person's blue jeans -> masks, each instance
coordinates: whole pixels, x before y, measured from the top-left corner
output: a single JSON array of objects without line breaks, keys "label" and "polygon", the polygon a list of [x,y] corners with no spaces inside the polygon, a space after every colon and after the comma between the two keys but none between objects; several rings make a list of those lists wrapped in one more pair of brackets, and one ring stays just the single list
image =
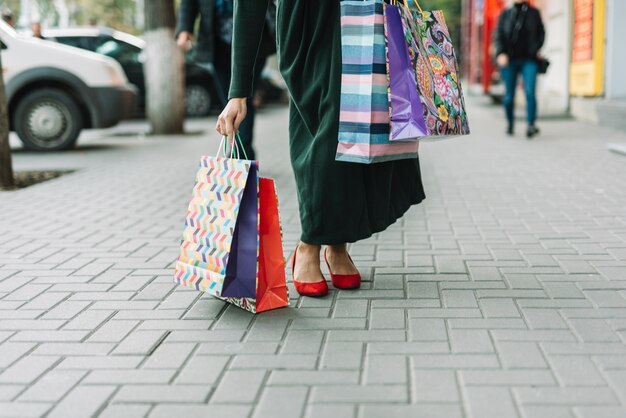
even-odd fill
[{"label": "person's blue jeans", "polygon": [[507,120],[511,126],[514,122],[514,106],[516,89],[519,76],[522,76],[527,105],[527,121],[529,126],[535,124],[537,110],[536,91],[536,83],[538,71],[537,61],[528,59],[526,60],[511,60],[508,66],[501,68],[501,74],[506,90],[504,100],[504,104]]}]

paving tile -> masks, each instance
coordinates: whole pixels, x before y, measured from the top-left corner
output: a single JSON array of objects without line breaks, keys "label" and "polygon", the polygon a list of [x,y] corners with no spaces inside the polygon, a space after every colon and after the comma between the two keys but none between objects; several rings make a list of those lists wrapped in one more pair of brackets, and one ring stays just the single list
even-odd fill
[{"label": "paving tile", "polygon": [[82,418],[88,418],[94,415],[107,401],[111,396],[115,390],[115,386],[102,385],[100,386],[83,386],[81,385],[72,390],[69,394],[58,403],[47,416],[53,418],[65,418],[69,417]]},{"label": "paving tile", "polygon": [[128,336],[116,346],[112,353],[114,355],[149,355],[159,346],[169,333],[162,331],[136,331]]},{"label": "paving tile", "polygon": [[370,329],[400,329],[404,330],[406,327],[405,323],[406,321],[406,310],[402,309],[371,309],[369,317],[370,318],[369,325]]},{"label": "paving tile", "polygon": [[581,407],[574,408],[577,417],[586,418],[608,418],[621,417],[626,415],[626,407],[612,406],[587,406]]},{"label": "paving tile", "polygon": [[98,418],[142,418],[146,417],[151,406],[147,404],[138,404],[124,403],[122,404],[109,404],[98,416]]},{"label": "paving tile", "polygon": [[225,372],[221,379],[219,384],[214,392],[211,396],[210,403],[253,403],[258,399],[259,393],[266,379],[267,372],[263,370],[252,370],[248,371],[238,370],[231,370]]},{"label": "paving tile", "polygon": [[502,318],[511,317],[516,318],[521,316],[519,311],[513,299],[507,298],[485,298],[480,300],[480,307],[485,317],[490,318]]},{"label": "paving tile", "polygon": [[234,418],[248,418],[253,407],[245,405],[188,405],[161,403],[152,410],[148,416],[150,418],[171,418],[175,416],[179,416],[187,418],[204,418],[211,416]]},{"label": "paving tile", "polygon": [[201,385],[193,384],[195,385],[124,385],[115,393],[114,402],[133,403],[131,402],[140,403],[146,402],[155,403],[165,402],[178,403],[203,403],[208,397],[211,390],[211,386]]},{"label": "paving tile", "polygon": [[365,359],[365,382],[367,385],[378,384],[406,384],[408,380],[409,369],[408,364],[408,359],[406,356],[392,355],[368,355]]},{"label": "paving tile", "polygon": [[353,418],[355,414],[356,407],[354,405],[336,404],[309,404],[306,410],[305,414],[305,418],[325,418],[329,417],[338,418]]},{"label": "paving tile", "polygon": [[497,342],[498,354],[502,363],[505,368],[513,369],[520,368],[544,368],[548,366],[541,351],[536,343],[528,342]]},{"label": "paving tile", "polygon": [[462,370],[460,374],[463,384],[469,386],[556,386],[556,380],[551,370],[545,369],[514,369],[510,370]]},{"label": "paving tile", "polygon": [[84,379],[82,383],[91,384],[113,384],[117,385],[126,384],[162,384],[169,383],[175,374],[174,370],[131,370],[121,369],[109,370],[103,369],[91,371],[88,376]]},{"label": "paving tile", "polygon": [[[216,382],[225,368],[230,358],[226,356],[195,356],[189,360],[179,373],[177,373],[176,382],[178,384],[212,384]],[[158,370],[154,370],[154,372],[159,372]]]},{"label": "paving tile", "polygon": [[23,342],[17,343],[9,342],[5,342],[0,345],[0,368],[6,368],[26,354],[33,349],[36,345],[35,343]]},{"label": "paving tile", "polygon": [[111,320],[104,324],[91,335],[88,340],[91,342],[119,342],[139,324],[139,321],[117,320]]},{"label": "paving tile", "polygon": [[581,405],[617,406],[618,400],[612,391],[607,388],[591,388],[593,387],[577,388],[543,387],[539,388],[514,388],[513,390],[519,403],[523,405],[539,405],[544,404],[577,406]]},{"label": "paving tile", "polygon": [[475,292],[472,290],[443,290],[442,295],[445,307],[450,308],[478,308],[478,303],[476,299]]},{"label": "paving tile", "polygon": [[286,416],[295,417],[303,415],[305,401],[307,397],[308,388],[302,387],[266,387],[253,413],[252,417],[257,418],[261,418],[265,417],[272,418],[279,416]]},{"label": "paving tile", "polygon": [[418,369],[412,371],[412,386],[413,390],[412,397],[413,401],[418,403],[441,402],[458,402],[460,398],[455,370],[424,370]]},{"label": "paving tile", "polygon": [[602,376],[591,358],[580,356],[550,356],[549,362],[554,373],[562,386],[606,386],[606,381]]},{"label": "paving tile", "polygon": [[324,336],[324,332],[320,330],[292,330],[285,339],[281,352],[285,354],[293,354],[297,353],[312,354],[320,352]]},{"label": "paving tile", "polygon": [[35,418],[42,417],[54,405],[50,403],[28,403],[6,402],[0,402],[0,417],[12,418],[16,417],[25,418]]},{"label": "paving tile", "polygon": [[574,413],[571,408],[564,406],[525,406],[521,408],[523,418],[575,418]]},{"label": "paving tile", "polygon": [[60,358],[56,356],[30,356],[22,358],[0,373],[0,383],[14,384],[19,383],[27,384],[32,383],[38,378],[52,368],[58,362]]},{"label": "paving tile", "polygon": [[25,390],[27,386],[24,384],[4,384],[0,386],[0,402],[6,402],[11,401],[16,398],[19,394]]},{"label": "paving tile", "polygon": [[468,400],[470,413],[472,417],[485,417],[489,416],[500,417],[515,417],[519,416],[513,397],[509,390],[504,387],[466,387],[465,392]]},{"label": "paving tile", "polygon": [[274,385],[312,385],[335,384],[358,384],[361,372],[358,370],[316,370],[312,371],[288,370],[272,370],[267,384]]},{"label": "paving tile", "polygon": [[136,369],[145,358],[142,356],[120,356],[116,357],[106,356],[81,356],[72,356],[64,358],[57,367],[57,369],[78,369],[85,370],[108,369]]},{"label": "paving tile", "polygon": [[383,417],[394,418],[402,418],[406,417],[425,418],[439,415],[452,418],[460,418],[464,416],[461,407],[455,405],[438,404],[409,405],[387,404],[375,405],[369,404],[365,404],[360,407],[363,417],[370,418]]},{"label": "paving tile", "polygon": [[85,375],[86,371],[64,370],[54,370],[49,372],[31,386],[19,396],[18,401],[23,402],[59,402]]},{"label": "paving tile", "polygon": [[400,403],[408,401],[408,394],[407,387],[403,385],[371,385],[365,386],[343,385],[339,386],[331,385],[326,386],[314,386],[311,395],[311,403],[318,403],[354,402],[361,403],[394,402]]}]

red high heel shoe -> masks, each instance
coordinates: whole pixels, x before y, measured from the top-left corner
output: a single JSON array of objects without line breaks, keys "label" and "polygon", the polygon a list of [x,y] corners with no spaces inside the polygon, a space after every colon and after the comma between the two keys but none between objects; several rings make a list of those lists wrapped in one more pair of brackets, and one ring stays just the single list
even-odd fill
[{"label": "red high heel shoe", "polygon": [[[329,290],[326,280],[324,280],[317,282],[301,282],[296,279],[294,274],[293,278],[293,282],[296,290],[300,295],[314,297],[321,297],[327,295]],[[295,271],[296,256],[299,245],[295,249],[292,259],[292,276]]]},{"label": "red high heel shoe", "polygon": [[[345,275],[333,274],[329,263],[327,257],[326,250],[325,248],[324,254],[324,258],[331,276],[331,280],[334,287],[341,289],[356,289],[360,287],[361,283],[361,277],[360,273],[352,274]],[[355,264],[348,253],[348,257],[353,265]]]}]

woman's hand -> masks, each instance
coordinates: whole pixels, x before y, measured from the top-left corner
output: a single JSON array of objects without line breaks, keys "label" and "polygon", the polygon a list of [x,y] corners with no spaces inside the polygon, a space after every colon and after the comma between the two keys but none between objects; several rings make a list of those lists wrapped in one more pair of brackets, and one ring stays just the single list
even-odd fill
[{"label": "woman's hand", "polygon": [[216,127],[217,132],[224,136],[228,136],[230,142],[233,143],[235,135],[238,130],[240,125],[247,115],[247,98],[234,98],[229,100],[229,102],[220,115],[217,122]]}]

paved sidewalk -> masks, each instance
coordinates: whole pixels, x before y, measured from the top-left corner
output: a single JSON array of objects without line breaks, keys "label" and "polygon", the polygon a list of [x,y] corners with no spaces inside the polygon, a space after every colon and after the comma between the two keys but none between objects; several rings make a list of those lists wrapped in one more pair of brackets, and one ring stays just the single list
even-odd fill
[{"label": "paved sidewalk", "polygon": [[[76,173],[17,192],[0,193],[0,417],[97,418],[296,417],[317,418],[472,417],[593,418],[626,416],[626,158],[606,151],[606,143],[626,143],[626,136],[567,120],[542,122],[543,136],[533,141],[504,137],[500,110],[469,102],[473,136],[459,140],[422,144],[421,155],[427,199],[386,232],[352,247],[352,253],[366,279],[359,291],[333,291],[323,299],[298,299],[290,283],[292,307],[255,316],[172,283],[172,269],[198,157],[217,148],[216,137],[154,138],[110,136],[133,127],[91,134],[78,150],[46,156],[15,152],[16,168],[77,168]],[[264,111],[258,123],[261,174],[277,178],[287,252],[294,248],[299,231],[295,190],[287,156],[286,109]]]}]

